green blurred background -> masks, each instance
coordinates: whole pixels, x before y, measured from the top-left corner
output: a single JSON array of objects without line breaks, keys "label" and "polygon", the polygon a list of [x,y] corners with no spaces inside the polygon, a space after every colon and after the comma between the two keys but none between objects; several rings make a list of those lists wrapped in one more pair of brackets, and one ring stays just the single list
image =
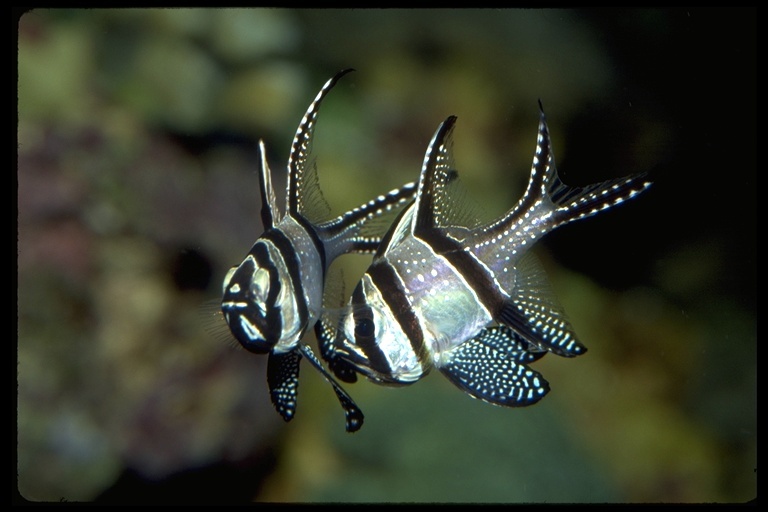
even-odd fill
[{"label": "green blurred background", "polygon": [[[139,9],[35,10],[18,14],[18,205],[17,484],[19,500],[118,503],[373,502],[741,502],[756,498],[756,9],[486,10],[298,10],[262,9]],[[348,435],[335,396],[315,371],[303,364],[297,417],[286,425],[269,405],[264,360],[224,340],[211,315],[226,269],[240,261],[260,233],[256,142],[263,137],[280,191],[292,136],[306,108],[325,80],[346,66],[358,69],[339,83],[322,106],[314,145],[323,193],[336,214],[417,177],[426,145],[441,120],[457,114],[455,156],[469,193],[492,218],[516,203],[526,181],[536,137],[539,98],[548,115],[558,167],[566,183],[580,185],[642,171],[653,172],[653,189],[628,204],[549,234],[535,249],[588,352],[573,361],[549,356],[534,365],[551,383],[552,392],[533,408],[501,409],[469,398],[436,372],[408,388],[391,389],[364,382],[345,386],[367,415],[362,431]],[[350,289],[370,259],[350,255],[338,261]]]}]

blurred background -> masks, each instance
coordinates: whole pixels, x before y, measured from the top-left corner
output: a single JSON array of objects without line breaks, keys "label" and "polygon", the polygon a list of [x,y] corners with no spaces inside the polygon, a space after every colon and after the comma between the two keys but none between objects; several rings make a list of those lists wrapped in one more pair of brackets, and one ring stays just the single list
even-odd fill
[{"label": "blurred background", "polygon": [[[484,10],[258,9],[139,9],[35,10],[18,13],[17,238],[17,420],[16,465],[18,500],[118,503],[370,502],[744,502],[756,498],[756,9]],[[314,143],[321,187],[335,215],[417,177],[426,146],[441,120],[456,114],[455,158],[468,193],[492,219],[513,205],[523,191],[535,145],[539,98],[546,110],[559,171],[574,186],[648,170],[655,183],[650,191],[622,206],[551,233],[535,247],[556,292],[589,353],[574,360],[548,356],[533,365],[550,381],[551,393],[532,408],[504,409],[473,400],[435,372],[412,386],[394,389],[363,382],[345,386],[366,415],[364,428],[352,435],[345,433],[343,414],[329,386],[304,363],[297,416],[286,425],[269,403],[265,361],[224,338],[214,311],[226,270],[240,262],[260,233],[256,143],[262,137],[281,192],[289,148],[301,116],[326,79],[347,66],[358,70],[342,79],[322,106]],[[349,291],[371,259],[347,255],[338,261]]]}]

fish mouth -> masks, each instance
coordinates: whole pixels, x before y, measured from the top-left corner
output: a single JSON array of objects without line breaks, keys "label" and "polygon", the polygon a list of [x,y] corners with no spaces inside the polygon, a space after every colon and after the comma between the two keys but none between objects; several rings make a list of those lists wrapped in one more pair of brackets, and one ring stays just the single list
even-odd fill
[{"label": "fish mouth", "polygon": [[343,342],[342,346],[337,347],[336,352],[339,357],[349,364],[359,373],[364,376],[369,380],[379,385],[383,385],[393,387],[400,387],[413,383],[409,381],[400,380],[396,375],[391,375],[386,371],[382,372],[374,368],[369,358],[364,354],[360,348],[350,343],[342,334]]},{"label": "fish mouth", "polygon": [[272,341],[266,334],[266,319],[261,317],[248,314],[246,312],[251,306],[246,303],[240,302],[225,302],[222,303],[222,312],[232,334],[239,343],[246,349],[251,352],[259,354],[265,354],[270,352],[274,347],[277,340]]},{"label": "fish mouth", "polygon": [[353,366],[358,371],[367,376],[373,371],[370,367],[370,363],[367,357],[363,355],[361,349],[350,344],[346,339],[342,333],[343,342],[336,347],[336,352],[339,357]]},{"label": "fish mouth", "polygon": [[381,374],[371,367],[370,361],[360,348],[352,343],[345,337],[343,333],[339,333],[339,337],[342,339],[342,343],[337,344],[336,351],[337,356],[349,364],[358,372],[370,380],[379,384],[383,384],[387,382]]}]

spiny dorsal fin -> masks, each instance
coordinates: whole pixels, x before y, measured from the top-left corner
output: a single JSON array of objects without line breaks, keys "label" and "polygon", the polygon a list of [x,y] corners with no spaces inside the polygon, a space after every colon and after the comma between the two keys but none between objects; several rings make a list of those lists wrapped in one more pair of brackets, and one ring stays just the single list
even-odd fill
[{"label": "spiny dorsal fin", "polygon": [[270,229],[279,222],[282,216],[278,207],[274,190],[271,179],[271,171],[268,165],[264,141],[259,139],[260,166],[259,179],[260,192],[262,208],[261,209],[261,214],[264,230]]},{"label": "spiny dorsal fin", "polygon": [[[290,215],[305,215],[307,206],[321,200],[315,196],[311,201],[308,196],[319,194],[319,183],[316,175],[317,171],[313,161],[309,157],[316,120],[321,102],[341,77],[354,70],[350,68],[341,71],[326,82],[307,110],[298,128],[292,144],[288,162],[287,199],[287,208]],[[314,222],[318,219],[308,219]]]}]

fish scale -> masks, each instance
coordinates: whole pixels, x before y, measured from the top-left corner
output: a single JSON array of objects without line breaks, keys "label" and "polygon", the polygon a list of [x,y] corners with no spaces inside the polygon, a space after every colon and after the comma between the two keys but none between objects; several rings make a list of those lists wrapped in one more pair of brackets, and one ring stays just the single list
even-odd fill
[{"label": "fish scale", "polygon": [[546,379],[527,366],[549,352],[568,358],[586,353],[586,347],[580,343],[530,249],[542,237],[563,224],[585,218],[635,197],[651,185],[644,173],[581,187],[570,187],[559,180],[546,119],[541,108],[534,156],[528,184],[520,200],[505,214],[487,223],[471,221],[457,201],[456,172],[452,152],[452,134],[457,117],[451,115],[438,127],[426,151],[415,199],[385,234],[372,263],[356,287],[339,321],[336,342],[338,355],[371,380],[381,384],[413,384],[435,368],[472,397],[501,406],[526,406],[537,402],[550,390]]}]

